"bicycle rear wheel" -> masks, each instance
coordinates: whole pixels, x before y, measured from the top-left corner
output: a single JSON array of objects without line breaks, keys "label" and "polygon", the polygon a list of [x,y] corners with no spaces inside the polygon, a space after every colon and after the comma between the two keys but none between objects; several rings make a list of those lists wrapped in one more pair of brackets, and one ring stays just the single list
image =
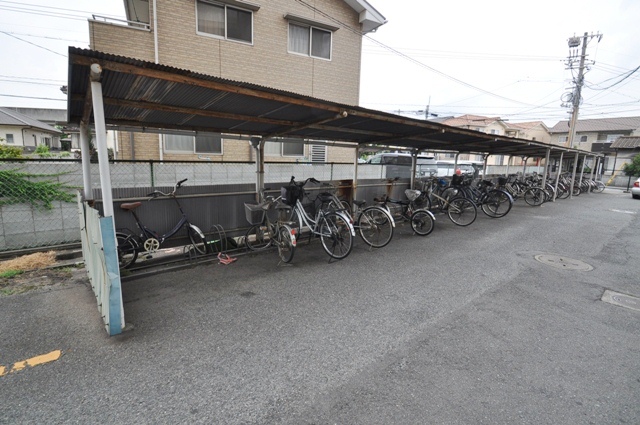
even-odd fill
[{"label": "bicycle rear wheel", "polygon": [[255,225],[249,228],[245,235],[245,244],[249,250],[254,251],[260,251],[265,249],[271,246],[272,242],[271,233],[268,228],[264,223],[259,225]]},{"label": "bicycle rear wheel", "polygon": [[465,198],[455,198],[448,203],[447,213],[451,221],[455,224],[461,226],[467,226],[473,223],[477,216],[477,208],[473,202]]},{"label": "bicycle rear wheel", "polygon": [[430,213],[423,209],[417,209],[412,215],[410,219],[411,226],[414,232],[420,236],[424,236],[428,235],[433,231],[434,227],[434,218]]},{"label": "bicycle rear wheel", "polygon": [[501,190],[490,190],[484,199],[481,206],[482,211],[488,216],[492,218],[499,218],[503,217],[511,210],[513,203],[510,196],[505,192]]},{"label": "bicycle rear wheel", "polygon": [[601,181],[595,181],[596,187],[595,191],[596,190],[599,194],[600,193],[603,191],[604,191],[605,187],[604,183]]},{"label": "bicycle rear wheel", "polygon": [[119,268],[123,269],[129,267],[134,264],[137,258],[138,253],[137,244],[134,239],[134,236],[124,233],[116,232],[117,251],[119,264]]},{"label": "bicycle rear wheel", "polygon": [[321,223],[320,228],[322,246],[329,256],[336,259],[342,259],[349,255],[352,249],[353,244],[353,240],[350,223],[341,215],[336,213],[330,213],[320,219]]},{"label": "bicycle rear wheel", "polygon": [[359,233],[364,242],[373,247],[377,248],[381,248],[387,245],[393,237],[393,225],[386,212],[380,208],[375,206],[371,206],[364,209],[361,213],[356,224]]},{"label": "bicycle rear wheel", "polygon": [[187,228],[188,237],[193,247],[196,252],[202,255],[206,254],[208,246],[204,235],[202,231],[195,225],[189,224]]},{"label": "bicycle rear wheel", "polygon": [[295,246],[293,242],[292,229],[287,225],[283,225],[278,228],[277,237],[277,241],[278,253],[280,258],[284,263],[288,263],[292,261],[294,254],[295,250]]}]

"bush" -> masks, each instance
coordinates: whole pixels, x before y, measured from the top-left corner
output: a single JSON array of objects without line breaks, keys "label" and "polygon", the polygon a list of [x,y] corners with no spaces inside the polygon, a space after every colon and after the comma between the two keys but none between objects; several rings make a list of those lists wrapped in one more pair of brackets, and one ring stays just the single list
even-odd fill
[{"label": "bush", "polygon": [[42,158],[49,158],[52,156],[50,152],[49,147],[43,144],[41,144],[36,147],[34,153]]},{"label": "bush", "polygon": [[4,159],[9,158],[22,158],[22,149],[18,147],[5,145],[6,144],[0,144],[0,158]]},{"label": "bush", "polygon": [[630,176],[640,176],[640,154],[637,154],[637,155],[633,157],[632,161],[633,162],[624,164],[623,169],[625,175]]}]

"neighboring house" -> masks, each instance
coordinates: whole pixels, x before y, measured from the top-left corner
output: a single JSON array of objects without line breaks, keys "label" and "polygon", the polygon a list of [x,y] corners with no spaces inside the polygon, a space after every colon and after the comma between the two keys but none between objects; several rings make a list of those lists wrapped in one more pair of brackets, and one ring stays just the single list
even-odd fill
[{"label": "neighboring house", "polygon": [[[236,0],[125,0],[127,23],[97,16],[90,20],[90,47],[94,50],[158,63],[231,80],[247,82],[341,103],[359,105],[362,35],[375,30],[386,22],[385,18],[365,0],[316,0],[312,4],[290,0],[250,1]],[[251,160],[252,151],[247,140],[237,141],[234,137],[217,134],[182,135],[172,134],[159,135],[135,133],[121,133],[117,136],[120,159],[139,159],[239,161]],[[320,144],[284,143],[266,143],[265,160],[305,160],[354,162],[353,149],[329,147]]]},{"label": "neighboring house", "polygon": [[[449,117],[437,121],[447,125],[483,132],[489,134],[504,135],[510,137],[539,141],[545,143],[550,143],[551,138],[547,126],[541,121],[514,123],[505,121],[498,117],[488,117],[468,114],[457,117]],[[495,165],[506,165],[507,156],[500,155],[490,157],[488,164]],[[472,155],[461,155],[459,159],[464,160],[479,160],[483,158]],[[512,159],[511,165],[522,165],[522,161],[520,158]],[[539,159],[532,159],[527,162],[539,165]]]},{"label": "neighboring house", "polygon": [[0,138],[5,139],[2,143],[10,146],[21,147],[26,152],[33,152],[38,145],[42,144],[55,149],[60,148],[60,137],[63,133],[52,126],[32,118],[11,108],[5,107],[0,107]]},{"label": "neighboring house", "polygon": [[638,136],[621,136],[611,143],[610,148],[614,153],[614,165],[611,167],[616,170],[620,170],[623,168],[624,164],[631,163],[636,155],[640,154],[640,135]]},{"label": "neighboring house", "polygon": [[[613,142],[617,139],[623,136],[640,136],[640,117],[624,117],[622,118],[609,118],[578,120],[576,127],[576,135],[574,139],[573,148],[585,150],[605,155],[604,168],[604,174],[610,174],[615,170],[619,169],[619,164],[615,164],[615,154],[611,147]],[[552,143],[567,146],[569,133],[569,121],[560,121],[550,129],[552,139]]]}]

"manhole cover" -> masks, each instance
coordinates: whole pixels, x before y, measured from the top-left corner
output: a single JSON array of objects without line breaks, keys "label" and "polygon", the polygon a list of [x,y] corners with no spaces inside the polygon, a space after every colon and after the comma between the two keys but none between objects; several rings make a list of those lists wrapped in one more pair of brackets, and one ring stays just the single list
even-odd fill
[{"label": "manhole cover", "polygon": [[551,254],[540,254],[533,257],[538,261],[542,263],[553,267],[562,269],[566,270],[589,271],[593,270],[593,267],[586,263],[582,261],[562,256]]},{"label": "manhole cover", "polygon": [[640,298],[635,297],[619,293],[608,290],[606,290],[602,297],[602,301],[615,305],[623,307],[637,311],[640,311]]}]

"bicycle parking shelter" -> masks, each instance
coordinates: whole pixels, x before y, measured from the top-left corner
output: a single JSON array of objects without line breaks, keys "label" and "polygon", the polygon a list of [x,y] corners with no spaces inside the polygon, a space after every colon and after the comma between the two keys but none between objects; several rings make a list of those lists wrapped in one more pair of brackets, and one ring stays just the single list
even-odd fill
[{"label": "bicycle parking shelter", "polygon": [[[551,158],[559,158],[561,163],[565,156],[574,156],[573,175],[580,156],[598,158],[598,154],[529,140],[489,134],[428,121],[409,118],[356,106],[342,104],[243,82],[227,80],[182,69],[96,51],[69,47],[68,122],[80,126],[85,201],[93,201],[89,169],[89,126],[95,127],[102,194],[103,214],[113,228],[113,203],[106,143],[107,124],[111,130],[190,134],[202,132],[236,134],[249,138],[256,152],[256,192],[264,186],[264,143],[277,137],[302,141],[312,139],[316,145],[323,139],[325,144],[356,149],[362,146],[397,147],[414,151],[411,178],[415,175],[415,158],[420,151],[439,151],[448,152],[545,158],[545,172]],[[106,266],[112,289],[120,290],[116,250],[110,245],[116,260],[116,267]],[[354,155],[354,193],[357,189],[357,155]],[[110,334],[119,333],[117,329],[111,329]],[[113,282],[115,273],[119,282]]]}]

